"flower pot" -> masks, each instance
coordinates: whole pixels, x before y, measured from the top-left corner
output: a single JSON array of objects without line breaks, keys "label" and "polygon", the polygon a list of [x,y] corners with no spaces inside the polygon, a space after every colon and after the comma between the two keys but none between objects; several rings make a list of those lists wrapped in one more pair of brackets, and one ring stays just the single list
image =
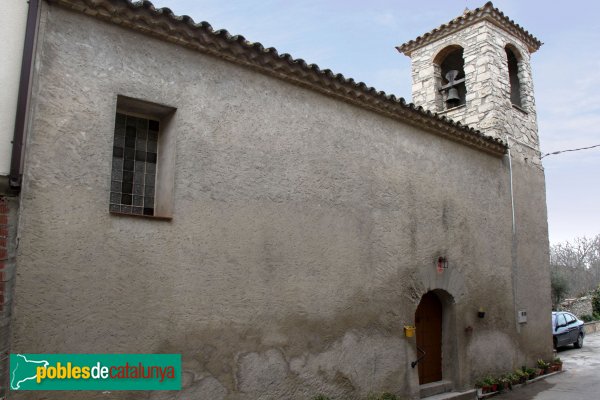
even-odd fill
[{"label": "flower pot", "polygon": [[563,364],[561,363],[559,364],[555,364],[556,371],[562,371],[562,366]]}]

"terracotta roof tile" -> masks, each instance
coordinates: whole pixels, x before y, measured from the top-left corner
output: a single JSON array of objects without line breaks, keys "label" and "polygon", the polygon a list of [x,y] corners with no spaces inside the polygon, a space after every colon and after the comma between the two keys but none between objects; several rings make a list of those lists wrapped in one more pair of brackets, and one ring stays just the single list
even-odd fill
[{"label": "terracotta roof tile", "polygon": [[488,136],[479,131],[406,102],[403,98],[398,98],[354,80],[335,73],[328,69],[321,70],[316,64],[307,64],[303,59],[295,59],[287,53],[281,54],[274,48],[265,48],[258,42],[250,42],[240,35],[231,36],[226,30],[214,30],[208,22],[195,23],[190,16],[177,16],[168,8],[156,9],[150,1],[132,2],[128,0],[47,0],[51,3],[103,20],[199,51],[241,65],[369,110],[419,127],[428,131],[497,156],[501,156],[507,152],[505,141]]}]

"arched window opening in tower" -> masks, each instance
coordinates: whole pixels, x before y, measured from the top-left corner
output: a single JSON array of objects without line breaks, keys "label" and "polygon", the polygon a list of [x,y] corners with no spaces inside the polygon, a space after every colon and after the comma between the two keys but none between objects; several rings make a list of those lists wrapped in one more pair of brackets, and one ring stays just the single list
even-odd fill
[{"label": "arched window opening in tower", "polygon": [[439,66],[440,76],[440,87],[439,91],[442,98],[441,105],[441,109],[449,109],[466,104],[466,92],[463,52],[463,48],[459,46],[449,46],[440,52],[434,62]]},{"label": "arched window opening in tower", "polygon": [[510,95],[511,103],[519,107],[522,107],[521,88],[521,84],[519,76],[519,62],[518,53],[515,49],[511,49],[508,45],[505,49],[507,54],[508,68],[510,84]]}]

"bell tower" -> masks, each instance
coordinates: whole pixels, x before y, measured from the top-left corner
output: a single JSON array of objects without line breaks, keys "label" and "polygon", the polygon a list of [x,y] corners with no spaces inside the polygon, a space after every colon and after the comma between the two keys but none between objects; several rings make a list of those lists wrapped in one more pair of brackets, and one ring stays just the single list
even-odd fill
[{"label": "bell tower", "polygon": [[[466,10],[463,14],[433,30],[397,47],[400,52],[410,57],[412,64],[412,99],[415,104],[435,113],[479,130],[483,133],[506,142],[508,150],[501,162],[494,164],[494,171],[505,176],[504,184],[489,189],[498,191],[498,201],[493,205],[504,210],[505,219],[495,224],[499,238],[511,238],[510,246],[506,240],[505,260],[510,260],[499,275],[505,277],[506,288],[511,288],[510,294],[514,309],[513,317],[507,314],[502,317],[514,324],[514,330],[508,325],[504,333],[513,343],[506,347],[523,349],[513,361],[517,365],[532,363],[539,357],[546,357],[551,351],[550,339],[540,339],[539,332],[550,329],[549,313],[551,307],[541,304],[540,299],[550,298],[550,281],[547,220],[544,171],[540,159],[537,119],[530,62],[531,55],[541,47],[542,43],[488,2],[476,10]],[[471,302],[486,304],[486,297],[476,298],[477,294],[469,294]],[[465,172],[475,175],[480,171],[473,169]],[[490,301],[487,307],[493,307],[495,303]],[[518,317],[528,314],[527,320]]]},{"label": "bell tower", "polygon": [[463,14],[444,25],[397,47],[400,52],[410,57],[412,64],[412,100],[416,105],[477,129],[490,136],[510,141],[509,145],[514,157],[540,166],[538,131],[530,61],[531,54],[538,50],[542,43],[488,2],[483,6],[474,10],[466,10]]}]

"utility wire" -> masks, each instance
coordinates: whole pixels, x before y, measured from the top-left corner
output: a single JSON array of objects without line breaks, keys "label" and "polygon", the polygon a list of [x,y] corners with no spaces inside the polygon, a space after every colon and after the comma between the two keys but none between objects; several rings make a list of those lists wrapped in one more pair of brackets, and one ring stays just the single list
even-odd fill
[{"label": "utility wire", "polygon": [[592,146],[574,149],[562,150],[544,154],[541,158],[543,158],[550,155],[554,155],[563,153],[567,152],[571,152],[589,149],[600,147],[600,144],[598,144]]}]

